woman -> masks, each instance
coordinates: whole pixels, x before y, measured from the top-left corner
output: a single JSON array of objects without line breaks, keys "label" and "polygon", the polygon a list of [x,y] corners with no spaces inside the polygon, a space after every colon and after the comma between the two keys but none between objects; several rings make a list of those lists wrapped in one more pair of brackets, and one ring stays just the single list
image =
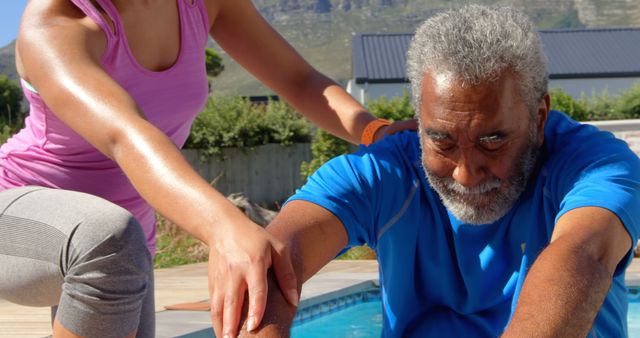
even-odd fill
[{"label": "woman", "polygon": [[195,173],[178,151],[187,137],[191,123],[206,101],[208,92],[203,51],[210,35],[228,54],[317,125],[355,144],[363,134],[369,139],[379,138],[391,128],[368,113],[336,84],[309,66],[262,18],[249,0],[31,0],[25,11],[17,41],[16,63],[31,110],[25,128],[0,148],[0,208],[0,264],[4,271],[0,278],[0,297],[23,305],[58,306],[53,325],[54,337],[98,336],[103,337],[154,337],[153,274],[151,259],[154,252],[155,210],[210,246],[209,271],[213,326],[219,337],[235,336],[245,289],[249,299],[249,329],[260,323],[266,299],[266,270],[273,265],[280,287],[291,303],[297,304],[296,282],[286,247],[257,226]]}]

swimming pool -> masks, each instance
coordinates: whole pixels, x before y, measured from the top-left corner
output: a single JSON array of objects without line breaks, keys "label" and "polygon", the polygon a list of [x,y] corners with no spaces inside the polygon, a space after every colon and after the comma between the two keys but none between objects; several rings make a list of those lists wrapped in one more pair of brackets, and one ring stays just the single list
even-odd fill
[{"label": "swimming pool", "polygon": [[[379,288],[369,288],[307,306],[297,312],[291,332],[291,338],[309,338],[330,337],[361,338],[380,337],[382,329],[382,309]],[[640,287],[634,287],[629,289],[628,333],[630,337],[640,337]],[[179,338],[198,338],[213,337],[212,330],[207,328]]]},{"label": "swimming pool", "polygon": [[379,288],[367,288],[367,289],[306,307],[297,312],[291,331],[291,338],[307,338],[336,337],[355,338],[380,337],[382,330],[382,308]]},{"label": "swimming pool", "polygon": [[[308,308],[309,314],[298,314],[292,328],[292,338],[346,337],[351,338],[380,337],[382,329],[382,306],[378,290],[369,290],[363,294],[355,293],[356,300],[350,300],[346,306],[339,304],[331,308],[330,306],[320,311]],[[627,319],[628,325],[628,338],[640,337],[640,287],[631,287],[628,294],[629,306]]]}]

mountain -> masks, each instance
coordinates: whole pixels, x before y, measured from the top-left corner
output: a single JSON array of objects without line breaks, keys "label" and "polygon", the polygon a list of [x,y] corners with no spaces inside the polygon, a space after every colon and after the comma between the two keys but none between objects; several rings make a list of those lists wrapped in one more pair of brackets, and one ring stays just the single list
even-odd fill
[{"label": "mountain", "polygon": [[[465,4],[467,0],[446,1],[442,0],[254,0],[254,4],[277,31],[287,39],[312,65],[341,84],[346,84],[351,75],[351,36],[353,32],[412,32],[427,18],[440,11]],[[487,4],[509,4],[520,8],[528,14],[539,28],[569,28],[615,26],[640,26],[640,7],[637,0],[622,0],[618,1],[596,0],[481,0],[473,2]],[[257,95],[270,92],[223,52],[225,70],[213,83],[214,92],[225,94]]]},{"label": "mountain", "polygon": [[15,41],[5,46],[0,49],[0,75],[4,75],[14,80],[18,80],[18,77],[15,65]]},{"label": "mountain", "polygon": [[[412,32],[422,21],[439,11],[465,4],[469,0],[455,0],[451,1],[439,0],[252,0],[260,12],[294,47],[306,59],[319,70],[340,83],[345,84],[351,76],[351,37],[353,32]],[[637,0],[475,0],[474,3],[491,4],[509,4],[520,8],[528,14],[539,28],[568,28],[614,26],[640,26],[640,7]],[[270,93],[221,50],[225,67],[221,75],[213,81],[213,91],[221,94],[257,95]],[[13,45],[0,49],[0,74],[7,74],[15,79],[15,68],[13,64]],[[212,41],[211,46],[220,50]]]}]

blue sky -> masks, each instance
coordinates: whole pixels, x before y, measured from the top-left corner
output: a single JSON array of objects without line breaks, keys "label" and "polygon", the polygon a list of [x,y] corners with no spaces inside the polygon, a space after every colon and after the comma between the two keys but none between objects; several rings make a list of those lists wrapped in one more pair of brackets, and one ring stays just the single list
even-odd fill
[{"label": "blue sky", "polygon": [[0,48],[10,43],[17,35],[20,19],[27,2],[27,0],[0,0]]}]

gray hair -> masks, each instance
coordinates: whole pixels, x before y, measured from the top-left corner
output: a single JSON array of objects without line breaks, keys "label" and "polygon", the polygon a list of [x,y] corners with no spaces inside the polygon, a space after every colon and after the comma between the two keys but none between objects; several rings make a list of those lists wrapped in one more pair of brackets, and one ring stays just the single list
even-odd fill
[{"label": "gray hair", "polygon": [[409,48],[407,59],[407,73],[411,84],[415,110],[419,115],[422,90],[422,79],[427,71],[434,75],[450,73],[456,79],[466,84],[477,84],[495,80],[506,70],[512,71],[519,81],[521,98],[533,114],[536,110],[540,99],[546,94],[548,79],[546,65],[546,61],[539,37],[532,23],[523,13],[508,7],[488,7],[476,5],[472,5],[440,13],[428,19],[418,28]]}]

